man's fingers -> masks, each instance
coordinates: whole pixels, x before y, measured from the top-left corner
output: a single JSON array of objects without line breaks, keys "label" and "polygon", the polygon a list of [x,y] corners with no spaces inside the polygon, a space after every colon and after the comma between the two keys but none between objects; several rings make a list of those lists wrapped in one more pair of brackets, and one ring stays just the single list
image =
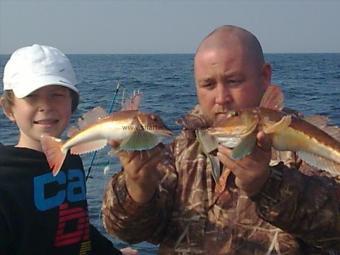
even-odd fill
[{"label": "man's fingers", "polygon": [[266,152],[270,152],[271,150],[272,144],[271,137],[263,132],[261,130],[257,135],[257,143],[258,147],[262,149],[262,150]]},{"label": "man's fingers", "polygon": [[112,140],[109,140],[108,143],[112,148],[116,149],[119,145],[120,143],[116,141]]},{"label": "man's fingers", "polygon": [[152,161],[157,161],[165,151],[165,146],[162,144],[158,144],[157,146],[149,150],[143,151],[139,151],[129,152],[123,151],[118,153],[121,162],[123,166],[124,167],[128,167],[128,168],[132,167],[134,169],[141,169],[147,163]]}]

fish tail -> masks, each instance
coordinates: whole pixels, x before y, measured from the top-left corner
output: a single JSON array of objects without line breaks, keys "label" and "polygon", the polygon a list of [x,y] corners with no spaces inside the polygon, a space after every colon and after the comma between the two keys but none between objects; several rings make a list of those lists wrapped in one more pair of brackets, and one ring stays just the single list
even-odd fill
[{"label": "fish tail", "polygon": [[66,155],[67,151],[63,151],[62,148],[63,143],[62,140],[51,136],[45,135],[41,136],[41,141],[42,149],[47,159],[49,165],[52,171],[53,176],[56,176],[60,170],[66,157]]}]

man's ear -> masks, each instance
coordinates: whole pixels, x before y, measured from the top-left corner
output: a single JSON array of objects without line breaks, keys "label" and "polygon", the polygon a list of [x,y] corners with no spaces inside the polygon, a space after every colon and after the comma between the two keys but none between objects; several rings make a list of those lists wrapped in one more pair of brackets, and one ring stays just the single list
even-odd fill
[{"label": "man's ear", "polygon": [[267,89],[269,85],[271,85],[272,69],[270,64],[266,63],[265,63],[262,69],[262,75],[264,90],[266,90]]}]

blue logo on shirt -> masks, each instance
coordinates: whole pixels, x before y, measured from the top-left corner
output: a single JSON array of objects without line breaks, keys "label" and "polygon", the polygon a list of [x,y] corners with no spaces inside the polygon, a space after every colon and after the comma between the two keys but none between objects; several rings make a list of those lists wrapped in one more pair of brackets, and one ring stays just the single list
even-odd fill
[{"label": "blue logo on shirt", "polygon": [[82,170],[78,169],[72,169],[66,172],[61,171],[58,175],[54,176],[50,173],[45,174],[34,178],[34,200],[36,207],[41,211],[45,211],[57,207],[65,202],[65,200],[69,202],[74,202],[81,201],[86,199],[86,192],[84,176]]}]

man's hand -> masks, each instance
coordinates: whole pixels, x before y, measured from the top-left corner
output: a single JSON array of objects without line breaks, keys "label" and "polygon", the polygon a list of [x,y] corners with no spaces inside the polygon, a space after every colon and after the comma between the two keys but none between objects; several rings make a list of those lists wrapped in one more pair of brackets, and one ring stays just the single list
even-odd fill
[{"label": "man's hand", "polygon": [[[136,202],[141,203],[145,203],[149,201],[153,196],[158,186],[161,177],[160,173],[157,168],[158,164],[163,161],[168,159],[169,155],[166,148],[163,144],[159,144],[151,150],[145,151],[141,151],[129,152],[123,151],[116,153],[124,170],[124,174],[127,188],[130,195]],[[114,142],[110,142],[112,147],[116,147]]]},{"label": "man's hand", "polygon": [[127,248],[123,248],[119,250],[121,251],[123,255],[137,255],[139,254],[138,251],[130,247],[125,247]]},{"label": "man's hand", "polygon": [[269,176],[269,164],[271,157],[271,140],[269,136],[264,134],[262,131],[257,134],[257,144],[251,154],[247,156],[240,160],[235,160],[231,158],[231,150],[223,146],[219,145],[217,155],[219,159],[226,167],[232,171],[235,176],[235,183],[237,187],[245,191],[248,196],[253,196],[259,192]]}]

